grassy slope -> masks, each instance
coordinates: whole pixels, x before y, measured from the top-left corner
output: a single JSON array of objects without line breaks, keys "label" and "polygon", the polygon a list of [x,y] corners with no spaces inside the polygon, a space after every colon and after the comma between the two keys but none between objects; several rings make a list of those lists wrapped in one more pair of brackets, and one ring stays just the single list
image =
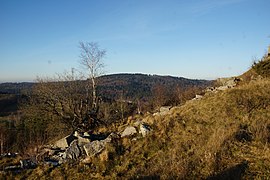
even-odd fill
[{"label": "grassy slope", "polygon": [[230,176],[237,177],[242,173],[242,178],[270,177],[270,151],[268,143],[270,139],[270,80],[258,80],[230,90],[205,96],[202,100],[196,101],[191,101],[180,107],[176,107],[171,110],[169,115],[162,117],[154,117],[150,115],[143,117],[147,122],[152,122],[153,133],[146,138],[133,141],[130,139],[124,139],[110,147],[107,148],[108,157],[105,162],[103,158],[99,157],[91,159],[88,164],[77,163],[70,165],[66,165],[53,169],[49,167],[38,167],[35,171],[24,174],[30,179],[38,176],[45,179],[55,177],[72,179],[73,178],[120,178],[157,177],[166,178],[184,178],[191,179],[195,178],[220,177]]},{"label": "grassy slope", "polygon": [[145,176],[160,176],[163,178],[206,178],[212,176],[222,176],[229,175],[234,177],[244,172],[244,177],[270,177],[270,155],[268,142],[270,137],[270,80],[261,80],[233,89],[206,97],[199,101],[190,101],[183,106],[174,108],[170,115],[159,118],[155,118],[155,132],[143,142],[139,142],[136,146],[131,144],[130,158],[127,163],[135,162],[136,166],[134,172],[130,171],[132,176],[138,174]]},{"label": "grassy slope", "polygon": [[63,179],[88,179],[95,178],[99,179],[103,178],[107,179],[116,178],[127,178],[158,177],[163,179],[174,178],[183,178],[187,179],[202,178],[219,178],[240,177],[245,179],[264,178],[270,177],[270,149],[269,145],[270,139],[270,79],[262,79],[245,83],[238,87],[214,94],[210,94],[197,101],[189,101],[185,105],[173,108],[168,115],[162,117],[149,115],[142,117],[137,117],[137,119],[143,119],[151,124],[153,130],[152,134],[147,137],[134,141],[128,138],[122,139],[108,147],[106,151],[99,156],[88,160],[88,164],[80,163],[67,164],[56,168],[47,166],[39,167],[33,171],[29,170],[24,174],[18,175],[33,179],[37,178],[44,179],[54,178]]}]

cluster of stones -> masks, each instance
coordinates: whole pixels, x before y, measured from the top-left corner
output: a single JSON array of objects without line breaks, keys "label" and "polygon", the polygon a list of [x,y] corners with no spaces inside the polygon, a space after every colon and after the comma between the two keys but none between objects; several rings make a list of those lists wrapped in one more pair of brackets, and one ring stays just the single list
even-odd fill
[{"label": "cluster of stones", "polygon": [[[60,165],[71,160],[80,160],[84,161],[91,157],[102,154],[102,153],[106,148],[109,143],[113,143],[121,138],[133,138],[134,141],[139,137],[144,137],[148,135],[152,131],[149,125],[143,122],[138,120],[131,124],[133,125],[128,125],[118,133],[113,132],[108,135],[98,134],[79,133],[76,131],[70,135],[58,140],[52,144],[44,146],[39,152],[35,158],[29,159],[21,159],[19,164],[8,166],[2,170],[7,171],[19,172],[24,169],[31,169],[36,167],[40,163],[44,164],[49,164],[55,166]],[[17,156],[17,154],[10,154],[3,155],[3,158],[13,158]]]},{"label": "cluster of stones", "polygon": [[111,133],[107,136],[101,135],[96,135],[92,134],[90,135],[87,133],[81,134],[76,131],[72,134],[61,139],[57,141],[52,145],[45,147],[44,148],[37,158],[37,159],[41,160],[45,160],[45,162],[50,164],[57,165],[61,164],[70,160],[77,160],[84,155],[87,157],[95,156],[101,153],[105,150],[107,145],[117,139],[132,136],[132,137],[141,134],[142,137],[144,137],[151,132],[150,126],[140,121],[136,121],[133,126],[129,125],[123,131],[119,133]]}]

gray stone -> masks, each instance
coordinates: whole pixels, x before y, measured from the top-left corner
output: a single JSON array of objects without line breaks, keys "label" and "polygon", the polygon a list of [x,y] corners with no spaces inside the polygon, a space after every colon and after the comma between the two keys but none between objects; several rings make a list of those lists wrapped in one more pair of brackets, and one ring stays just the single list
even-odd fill
[{"label": "gray stone", "polygon": [[79,136],[78,137],[78,144],[79,146],[83,146],[83,145],[91,142],[92,141],[88,138],[83,137]]},{"label": "gray stone", "polygon": [[139,133],[141,133],[144,138],[147,134],[149,134],[151,130],[151,128],[147,125],[145,124],[141,124],[140,127]]},{"label": "gray stone", "polygon": [[221,86],[222,87],[232,88],[236,86],[239,81],[241,81],[241,79],[236,77],[231,77],[229,78],[218,78],[217,81]]},{"label": "gray stone", "polygon": [[229,80],[225,83],[225,87],[226,86],[229,88],[235,87],[236,85],[235,79],[231,79]]},{"label": "gray stone", "polygon": [[94,156],[99,153],[103,151],[105,149],[106,143],[107,142],[105,142],[101,140],[102,141],[94,141],[90,143],[84,145],[83,147],[85,152],[87,156]]},{"label": "gray stone", "polygon": [[74,140],[66,150],[65,152],[66,154],[66,158],[69,159],[74,160],[78,159],[81,154],[81,153],[80,149],[78,145],[78,141],[76,139],[75,142]]},{"label": "gray stone", "polygon": [[72,135],[68,135],[70,136],[67,136],[59,140],[54,143],[54,146],[58,147],[62,149],[64,149],[68,147],[69,147],[69,146],[73,140],[74,142],[74,140],[78,138]]},{"label": "gray stone", "polygon": [[229,89],[229,87],[227,86],[222,86],[215,88],[219,91],[223,91]]},{"label": "gray stone", "polygon": [[171,106],[164,106],[160,107],[160,111],[159,109],[160,113],[167,112],[171,109]]},{"label": "gray stone", "polygon": [[159,112],[152,114],[155,116],[163,116],[167,114],[168,114],[168,113],[172,107],[170,106],[162,106],[161,108],[160,106]]},{"label": "gray stone", "polygon": [[118,139],[119,137],[119,135],[113,132],[106,138],[107,139],[101,140],[106,143],[110,143],[113,139]]},{"label": "gray stone", "polygon": [[119,137],[119,135],[115,133],[111,133],[106,139],[102,140],[97,140],[84,145],[83,148],[87,156],[94,156],[100,153],[105,149],[107,144],[109,143],[114,139],[118,139]]},{"label": "gray stone", "polygon": [[37,165],[38,164],[30,159],[22,159],[24,160],[20,160],[20,165],[22,169],[31,169],[36,168]]},{"label": "gray stone", "polygon": [[196,95],[195,98],[191,99],[194,100],[199,100],[204,96],[200,95]]},{"label": "gray stone", "polygon": [[131,126],[127,126],[129,127],[126,127],[124,131],[122,132],[121,137],[130,136],[136,134],[137,132],[135,128],[136,127]]}]

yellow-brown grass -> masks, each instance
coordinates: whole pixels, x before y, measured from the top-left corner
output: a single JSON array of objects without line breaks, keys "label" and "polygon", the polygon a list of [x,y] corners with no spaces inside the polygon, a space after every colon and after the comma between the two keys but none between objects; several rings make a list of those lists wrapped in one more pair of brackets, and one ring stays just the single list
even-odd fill
[{"label": "yellow-brown grass", "polygon": [[189,101],[183,105],[172,109],[167,116],[155,116],[149,115],[135,118],[140,119],[144,119],[150,123],[153,130],[146,138],[138,137],[136,141],[131,138],[124,138],[107,147],[106,151],[98,157],[90,158],[87,163],[76,162],[72,164],[66,164],[53,169],[45,168],[43,177],[34,169],[28,176],[35,177],[36,173],[40,177],[47,179],[125,179],[150,178],[173,179],[191,179],[215,177],[237,177],[247,179],[262,178],[266,178],[270,177],[270,149],[269,145],[270,139],[270,79],[263,79],[243,84],[235,88],[220,92],[211,94],[206,94],[201,100],[193,101]]}]

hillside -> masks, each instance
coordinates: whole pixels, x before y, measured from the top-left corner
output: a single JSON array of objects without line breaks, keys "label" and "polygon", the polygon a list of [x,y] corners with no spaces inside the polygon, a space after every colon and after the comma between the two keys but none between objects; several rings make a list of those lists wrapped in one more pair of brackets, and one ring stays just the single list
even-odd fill
[{"label": "hillside", "polygon": [[[56,178],[61,179],[266,179],[270,177],[270,148],[269,144],[270,136],[270,80],[267,76],[261,77],[256,68],[252,68],[255,69],[240,77],[241,81],[237,86],[211,92],[207,92],[204,96],[197,99],[191,100],[182,105],[176,106],[164,112],[142,115],[136,115],[121,123],[113,124],[111,127],[101,128],[94,133],[98,134],[103,134],[117,133],[122,135],[107,143],[102,151],[93,156],[83,156],[77,160],[57,166],[45,164],[29,170],[17,175],[18,178],[26,178],[33,179],[37,178],[44,179]],[[128,127],[133,127],[138,130],[137,133],[124,137],[123,134]],[[142,134],[142,126],[149,126],[151,130],[146,134]],[[6,173],[5,177],[9,178],[14,175]],[[92,143],[103,142],[98,140],[93,140]],[[244,79],[243,76],[253,77]]]},{"label": "hillside", "polygon": [[[98,92],[102,99],[111,101],[119,99],[121,96],[128,100],[132,100],[141,99],[148,100],[153,97],[153,89],[157,86],[161,86],[165,89],[169,90],[172,92],[177,88],[181,88],[182,92],[186,90],[193,87],[204,88],[210,85],[213,81],[202,80],[198,80],[188,79],[180,77],[164,76],[153,75],[135,74],[114,74],[110,75],[105,75],[98,78]],[[31,89],[36,83],[24,83],[4,83],[0,84],[0,114],[9,114],[18,110],[18,104],[20,96],[27,91],[31,91]]]},{"label": "hillside", "polygon": [[152,96],[153,89],[156,86],[161,86],[171,91],[177,89],[175,88],[180,87],[184,90],[193,87],[206,87],[210,85],[212,81],[203,80],[199,80],[189,79],[181,77],[165,76],[154,75],[136,74],[114,74],[102,76],[98,79],[98,83],[101,95],[115,98],[120,96],[121,94],[127,98],[131,99],[140,98],[145,98],[147,99]]}]

